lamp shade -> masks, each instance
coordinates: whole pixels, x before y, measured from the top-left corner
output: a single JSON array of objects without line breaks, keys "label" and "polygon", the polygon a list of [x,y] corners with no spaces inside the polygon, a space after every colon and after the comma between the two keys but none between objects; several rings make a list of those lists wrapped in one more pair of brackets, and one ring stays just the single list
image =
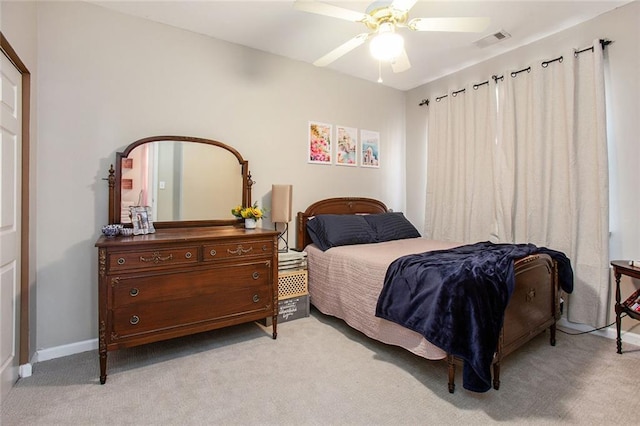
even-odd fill
[{"label": "lamp shade", "polygon": [[272,185],[271,204],[271,221],[274,223],[289,223],[292,219],[292,185]]}]

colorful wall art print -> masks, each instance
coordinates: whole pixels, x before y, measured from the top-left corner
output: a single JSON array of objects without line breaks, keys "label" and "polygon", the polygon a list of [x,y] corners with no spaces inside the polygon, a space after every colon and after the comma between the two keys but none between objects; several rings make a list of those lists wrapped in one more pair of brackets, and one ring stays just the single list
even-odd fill
[{"label": "colorful wall art print", "polygon": [[361,167],[379,167],[380,161],[380,154],[379,150],[380,146],[379,133],[374,131],[362,130],[360,135],[361,145],[360,153],[361,157]]},{"label": "colorful wall art print", "polygon": [[308,154],[308,160],[310,163],[331,164],[331,152],[332,154],[331,139],[332,125],[316,122],[309,122]]},{"label": "colorful wall art print", "polygon": [[357,166],[357,136],[358,130],[354,128],[337,125],[336,128],[336,144],[337,148],[336,155],[336,165]]}]

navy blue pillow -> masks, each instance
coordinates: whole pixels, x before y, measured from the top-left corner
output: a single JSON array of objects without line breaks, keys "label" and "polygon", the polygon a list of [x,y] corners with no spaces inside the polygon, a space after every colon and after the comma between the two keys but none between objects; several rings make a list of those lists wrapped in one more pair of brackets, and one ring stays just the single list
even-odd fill
[{"label": "navy blue pillow", "polygon": [[362,215],[346,215],[324,214],[316,216],[307,222],[307,229],[312,240],[321,250],[325,251],[330,248],[345,245],[373,243],[377,242],[375,233]]},{"label": "navy blue pillow", "polygon": [[404,216],[402,212],[387,212],[389,213],[373,214],[363,216],[374,231],[378,242],[421,237],[420,233],[417,230]]}]

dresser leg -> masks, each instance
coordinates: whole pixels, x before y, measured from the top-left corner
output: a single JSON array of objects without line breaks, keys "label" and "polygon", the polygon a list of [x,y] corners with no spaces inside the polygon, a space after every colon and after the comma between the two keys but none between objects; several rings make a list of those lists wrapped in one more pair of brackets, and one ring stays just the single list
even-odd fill
[{"label": "dresser leg", "polygon": [[550,326],[549,331],[550,329],[550,344],[551,346],[555,346],[556,344],[556,324],[555,322]]},{"label": "dresser leg", "polygon": [[277,320],[278,316],[276,315],[275,314],[272,318],[272,339],[274,339],[274,341],[277,337]]},{"label": "dresser leg", "polygon": [[107,375],[106,373],[107,359],[107,352],[105,351],[100,351],[99,357],[100,359],[100,384],[105,384]]}]

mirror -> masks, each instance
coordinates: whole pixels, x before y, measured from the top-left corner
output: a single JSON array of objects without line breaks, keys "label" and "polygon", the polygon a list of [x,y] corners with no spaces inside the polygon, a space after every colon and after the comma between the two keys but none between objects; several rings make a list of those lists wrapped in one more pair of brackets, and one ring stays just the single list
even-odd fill
[{"label": "mirror", "polygon": [[109,223],[131,224],[129,210],[130,206],[149,206],[155,227],[175,227],[234,224],[238,222],[229,212],[237,205],[251,205],[250,193],[252,181],[248,168],[248,162],[233,148],[220,142],[208,139],[177,136],[157,136],[139,140],[131,144],[122,152],[116,154],[116,170],[110,170],[110,202]]}]

